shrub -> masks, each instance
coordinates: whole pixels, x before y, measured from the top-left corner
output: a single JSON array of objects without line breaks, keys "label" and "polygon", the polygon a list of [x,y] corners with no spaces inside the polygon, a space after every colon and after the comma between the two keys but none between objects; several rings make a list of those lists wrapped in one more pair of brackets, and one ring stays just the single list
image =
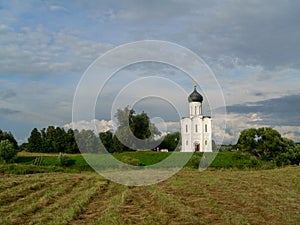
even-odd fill
[{"label": "shrub", "polygon": [[61,166],[70,166],[72,163],[73,162],[68,155],[60,152],[58,158],[58,165]]},{"label": "shrub", "polygon": [[202,157],[202,155],[195,153],[194,152],[193,156],[192,156],[187,164],[187,166],[198,169],[199,167],[200,162]]},{"label": "shrub", "polygon": [[2,140],[0,143],[0,158],[2,158],[7,164],[7,162],[11,162],[14,158],[16,156],[17,152],[14,148],[13,144],[8,140]]},{"label": "shrub", "polygon": [[141,164],[139,159],[134,158],[127,156],[123,156],[125,157],[122,157],[121,161],[126,164],[134,166],[140,166]]}]

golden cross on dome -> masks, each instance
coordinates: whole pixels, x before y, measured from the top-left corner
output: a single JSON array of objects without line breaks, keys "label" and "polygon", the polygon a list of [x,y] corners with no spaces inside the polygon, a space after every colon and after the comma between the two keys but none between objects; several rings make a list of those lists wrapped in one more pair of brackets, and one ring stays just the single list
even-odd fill
[{"label": "golden cross on dome", "polygon": [[195,79],[194,82],[194,87],[196,90],[197,83]]}]

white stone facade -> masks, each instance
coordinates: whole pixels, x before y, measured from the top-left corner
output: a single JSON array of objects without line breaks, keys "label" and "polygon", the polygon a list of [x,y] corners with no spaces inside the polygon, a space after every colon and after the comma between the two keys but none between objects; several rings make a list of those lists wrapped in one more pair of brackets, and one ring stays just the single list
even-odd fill
[{"label": "white stone facade", "polygon": [[181,131],[182,145],[181,152],[193,152],[197,151],[202,152],[212,152],[212,122],[210,116],[202,116],[202,97],[196,90],[196,85],[194,91],[189,97],[189,117],[185,117],[181,119]]}]

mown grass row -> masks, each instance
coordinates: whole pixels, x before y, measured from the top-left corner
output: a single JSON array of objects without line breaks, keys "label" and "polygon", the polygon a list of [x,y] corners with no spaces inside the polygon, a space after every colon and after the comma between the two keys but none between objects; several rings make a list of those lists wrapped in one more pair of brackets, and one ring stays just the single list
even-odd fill
[{"label": "mown grass row", "polygon": [[[300,192],[300,171],[298,167],[289,167],[280,169],[252,171],[218,171],[220,170],[200,172],[194,169],[186,168],[171,178],[163,182],[153,185],[145,187],[126,187],[114,184],[109,187],[117,191],[103,202],[95,199],[93,201],[98,202],[100,209],[99,211],[90,211],[82,213],[93,213],[93,217],[84,217],[83,215],[81,220],[73,220],[70,224],[276,224],[297,224],[300,220],[300,204],[299,200]],[[103,198],[100,194],[97,198]],[[89,205],[93,205],[92,201]]]},{"label": "mown grass row", "polygon": [[[87,174],[83,175],[71,174],[53,173],[51,174],[38,174],[22,176],[5,176],[1,178],[1,183],[6,183],[7,189],[1,194],[0,219],[0,224],[66,224],[77,217],[84,209],[94,194],[99,191],[101,186],[107,185],[107,181],[100,178],[94,174],[90,175]],[[9,187],[13,180],[18,180],[18,185]]]},{"label": "mown grass row", "polygon": [[185,168],[171,178],[160,183],[144,187],[129,187],[106,181],[93,173],[78,174],[54,173],[23,175],[1,175],[1,189],[6,193],[1,195],[0,214],[0,224],[131,224],[279,224],[297,224],[300,220],[300,204],[299,200],[300,194],[300,168],[295,166],[278,169],[249,171],[219,170],[201,172],[191,168]]}]

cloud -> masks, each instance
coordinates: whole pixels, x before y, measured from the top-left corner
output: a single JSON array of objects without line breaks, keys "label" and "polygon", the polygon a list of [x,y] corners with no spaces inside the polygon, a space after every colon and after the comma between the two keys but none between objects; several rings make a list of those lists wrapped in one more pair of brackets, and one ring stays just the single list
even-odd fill
[{"label": "cloud", "polygon": [[[227,119],[224,139],[224,143],[229,143],[234,144],[237,142],[240,132],[245,129],[263,127],[271,127],[279,131],[283,137],[286,137],[298,142],[300,141],[300,113],[299,115],[300,107],[300,93],[295,95],[291,95],[254,102],[248,102],[246,103],[227,106]],[[222,138],[222,129],[219,123],[217,114],[213,123],[214,132],[213,134],[215,139],[218,140]]]},{"label": "cloud", "polygon": [[[299,68],[299,46],[296,41],[300,38],[299,25],[296,21],[299,14],[299,2],[295,2],[269,1],[253,1],[249,2],[231,1],[228,1],[217,4],[213,3],[207,8],[200,6],[201,2],[199,2],[199,7],[194,9],[194,14],[185,18],[187,26],[184,34],[189,34],[194,37],[193,40],[198,40],[192,43],[200,50],[198,51],[213,57],[224,56],[233,56],[239,59],[241,63],[248,65],[261,65],[267,68],[282,66],[289,66]],[[194,20],[197,15],[200,20]]]},{"label": "cloud", "polygon": [[16,121],[30,123],[34,126],[56,125],[60,125],[66,123],[65,121],[70,121],[72,113],[72,101],[75,88],[74,84],[68,83],[55,84],[43,81],[36,81],[20,79],[21,78],[12,80],[8,78],[2,78],[0,81],[0,103],[2,108],[10,108],[21,113],[10,115],[10,119]]},{"label": "cloud", "polygon": [[6,30],[0,37],[0,41],[1,51],[0,56],[2,59],[0,62],[0,73],[3,74],[15,75],[38,76],[57,75],[72,72],[82,72],[99,56],[114,46],[110,44],[102,43],[83,39],[72,33],[65,30],[54,32],[48,30],[41,25],[40,25],[35,28],[23,27],[20,31],[10,30]]},{"label": "cloud", "polygon": [[[285,96],[278,98],[269,99],[267,100],[250,103],[241,104],[233,105],[227,107],[227,113],[235,113],[246,114],[253,113],[255,120],[252,122],[260,123],[268,125],[277,126],[275,125],[282,126],[300,126],[300,113],[299,115],[300,107],[300,94],[296,94],[298,95],[293,95]],[[258,118],[257,115],[261,115]]]},{"label": "cloud", "polygon": [[50,5],[49,8],[51,11],[63,11],[68,12],[68,11],[65,7],[58,5]]},{"label": "cloud", "polygon": [[[296,142],[300,142],[300,125],[293,126],[285,125],[278,125],[265,123],[261,118],[264,116],[260,113],[249,113],[245,114],[237,113],[228,113],[227,116],[226,127],[223,131],[217,116],[213,121],[213,139],[219,144],[223,143],[226,144],[236,144],[238,140],[241,131],[252,128],[266,127],[270,127],[280,132],[282,136],[291,139]],[[224,138],[222,142],[220,141]]]},{"label": "cloud", "polygon": [[12,109],[6,108],[0,108],[0,115],[4,117],[8,116],[12,114],[20,113],[20,111]]},{"label": "cloud", "polygon": [[14,91],[10,89],[5,89],[7,90],[0,90],[0,100],[7,100],[11,98],[16,97],[16,92],[14,92]]},{"label": "cloud", "polygon": [[295,141],[296,142],[300,142],[300,127],[298,126],[274,126],[274,129],[280,131],[280,132],[282,136]]},{"label": "cloud", "polygon": [[95,119],[95,120],[88,121],[82,120],[83,121],[72,122],[64,125],[62,126],[66,129],[76,129],[80,131],[83,130],[94,130],[98,132],[96,133],[105,132],[109,130],[113,130],[114,129],[114,125],[112,120],[109,121],[103,120],[100,121]]},{"label": "cloud", "polygon": [[283,66],[287,66],[299,69],[300,63],[300,45],[297,43],[300,38],[300,32],[298,20],[299,16],[300,3],[296,1],[249,1],[245,2],[241,1],[204,1],[194,0],[182,2],[173,0],[165,1],[143,1],[137,2],[125,1],[119,4],[119,9],[115,16],[120,23],[124,23],[132,32],[126,35],[135,40],[142,38],[157,38],[174,41],[178,43],[183,43],[194,50],[201,55],[214,58],[232,57],[245,65],[261,65],[265,68],[271,68]]}]

